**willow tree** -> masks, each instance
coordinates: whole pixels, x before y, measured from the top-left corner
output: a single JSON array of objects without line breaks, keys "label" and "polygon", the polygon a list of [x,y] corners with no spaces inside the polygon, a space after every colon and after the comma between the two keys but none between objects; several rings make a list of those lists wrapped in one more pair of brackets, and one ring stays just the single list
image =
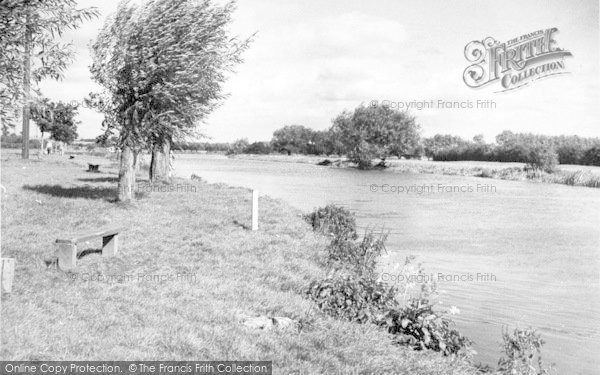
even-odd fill
[{"label": "willow tree", "polygon": [[92,47],[93,64],[91,70],[95,80],[105,89],[96,97],[98,105],[107,116],[105,120],[105,137],[118,132],[121,151],[121,164],[119,182],[119,200],[133,199],[134,163],[140,150],[149,148],[153,154],[149,177],[154,180],[167,177],[169,165],[168,160],[171,144],[174,139],[195,133],[199,124],[224,98],[222,84],[235,65],[241,62],[241,53],[248,47],[249,39],[241,40],[230,35],[227,29],[234,9],[234,2],[218,7],[209,0],[150,0],[139,6],[123,1],[114,16],[108,19]]},{"label": "willow tree", "polygon": [[380,105],[374,107],[361,105],[352,112],[346,111],[335,118],[331,129],[342,144],[345,153],[352,162],[356,163],[359,169],[368,169],[372,167],[372,159],[379,158],[384,163],[386,158],[393,155],[400,157],[406,155],[413,154],[415,149],[418,145],[420,137],[420,128],[414,117],[405,112],[398,111],[387,106]]},{"label": "willow tree", "polygon": [[60,42],[59,38],[66,30],[78,28],[81,23],[97,16],[99,12],[94,8],[78,9],[76,0],[0,0],[0,119],[3,131],[13,128],[18,116],[17,112],[22,111],[23,127],[23,158],[28,158],[29,154],[28,142],[29,132],[29,123],[32,101],[31,92],[40,81],[45,78],[59,79],[73,57],[73,51],[70,45]]}]

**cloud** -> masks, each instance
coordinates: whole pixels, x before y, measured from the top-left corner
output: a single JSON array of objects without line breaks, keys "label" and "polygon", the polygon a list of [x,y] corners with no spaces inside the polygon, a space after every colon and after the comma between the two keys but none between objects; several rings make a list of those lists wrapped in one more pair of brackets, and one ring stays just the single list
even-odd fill
[{"label": "cloud", "polygon": [[[414,112],[427,134],[452,133],[468,137],[483,132],[489,140],[501,130],[596,135],[598,92],[598,5],[591,2],[586,6],[571,5],[564,2],[544,3],[537,1],[525,4],[514,1],[484,8],[476,1],[468,1],[445,8],[445,3],[429,0],[401,4],[384,0],[371,4],[357,1],[293,2],[264,0],[259,2],[239,2],[231,28],[233,33],[244,37],[258,30],[255,41],[244,55],[245,59],[223,88],[231,95],[206,121],[203,127],[216,141],[227,141],[242,137],[257,140],[270,139],[273,131],[286,124],[297,123],[321,129],[328,127],[332,118],[345,109],[352,109],[362,102],[373,100],[463,100],[494,99],[499,105],[495,111],[433,110]],[[463,52],[465,44],[474,38],[487,36],[510,37],[541,27],[560,27],[559,45],[573,51],[574,57],[566,62],[572,75],[547,79],[520,91],[503,95],[493,94],[491,90],[472,90],[462,83],[462,74],[467,65]],[[117,1],[78,0],[81,7],[99,5],[103,18],[86,24],[80,29],[65,35],[65,40],[73,42],[77,52],[76,60],[66,73],[63,82],[46,81],[43,85],[45,93],[53,99],[78,100],[98,88],[90,78],[88,66],[91,62],[86,44],[96,36],[105,16],[116,9]],[[89,111],[82,111],[81,136],[92,137],[100,133],[101,116]],[[517,5],[523,11],[517,15],[509,12]],[[562,17],[568,9],[574,17]]]}]

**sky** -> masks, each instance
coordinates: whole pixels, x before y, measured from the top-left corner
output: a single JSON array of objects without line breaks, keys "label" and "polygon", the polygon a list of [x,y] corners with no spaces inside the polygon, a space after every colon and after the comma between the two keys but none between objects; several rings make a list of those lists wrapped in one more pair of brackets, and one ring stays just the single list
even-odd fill
[{"label": "sky", "polygon": [[[434,101],[434,108],[409,110],[420,125],[424,136],[431,136],[437,133],[458,135],[467,138],[482,133],[488,142],[503,130],[558,135],[600,136],[599,120],[600,109],[599,0],[543,0],[518,1],[460,0],[378,1],[332,0],[324,1],[242,0],[238,4],[230,30],[232,34],[246,37],[256,33],[253,43],[244,55],[244,61],[223,87],[228,97],[200,126],[206,141],[227,142],[242,138],[252,141],[271,140],[273,131],[286,125],[297,124],[321,130],[329,128],[333,119],[344,110],[352,110],[362,103],[389,101],[392,106],[411,101]],[[537,30],[558,27],[555,39],[559,47],[570,51],[573,56],[564,60],[568,73],[543,79],[518,90],[499,92],[498,84],[476,89],[468,87],[463,80],[463,72],[471,64],[464,56],[465,46],[472,41],[492,37],[503,42]],[[116,10],[118,1],[78,0],[81,7],[97,6],[102,17],[64,35],[64,41],[74,43],[76,57],[62,81],[43,81],[42,92],[53,100],[80,101],[90,92],[99,90],[88,71],[91,60],[88,45],[96,36],[106,16]],[[79,134],[81,138],[93,138],[101,133],[102,116],[90,109],[81,108]],[[439,101],[473,103],[474,108],[438,108]],[[477,100],[491,101],[490,108],[476,108]]]}]

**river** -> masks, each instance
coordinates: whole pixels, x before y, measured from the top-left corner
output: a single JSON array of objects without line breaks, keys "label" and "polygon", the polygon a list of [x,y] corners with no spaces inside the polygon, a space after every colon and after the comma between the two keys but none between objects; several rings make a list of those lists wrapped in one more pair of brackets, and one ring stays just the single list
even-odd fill
[{"label": "river", "polygon": [[559,374],[591,374],[600,372],[599,298],[600,294],[600,189],[519,181],[509,181],[458,176],[395,173],[389,170],[362,171],[295,163],[230,159],[223,156],[178,154],[175,163],[175,174],[184,178],[196,173],[208,182],[217,182],[257,189],[263,194],[282,199],[305,212],[330,203],[342,205],[355,213],[359,228],[382,227],[390,232],[387,244],[388,254],[380,260],[381,271],[391,281],[397,274],[396,268],[409,255],[415,255],[438,285],[442,306],[457,306],[461,313],[453,316],[458,330],[474,341],[477,361],[494,365],[500,355],[502,328],[534,327],[546,342],[543,351],[545,362],[554,362]]}]

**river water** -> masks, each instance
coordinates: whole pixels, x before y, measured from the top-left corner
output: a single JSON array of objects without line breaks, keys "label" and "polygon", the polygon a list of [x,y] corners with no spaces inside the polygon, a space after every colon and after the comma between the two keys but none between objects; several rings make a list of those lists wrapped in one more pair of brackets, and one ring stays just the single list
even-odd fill
[{"label": "river water", "polygon": [[401,174],[390,171],[363,171],[325,167],[307,164],[244,160],[208,155],[176,155],[175,174],[182,177],[197,174],[207,181],[259,189],[262,194],[282,199],[305,212],[332,202],[355,211],[359,228],[382,227],[390,232],[387,244],[388,253],[380,262],[382,272],[392,282],[397,275],[397,267],[409,255],[415,255],[429,276],[437,281],[442,306],[457,306],[461,313],[452,316],[459,331],[475,342],[476,360],[494,365],[499,357],[502,328],[536,328],[546,342],[543,351],[545,361],[555,363],[559,374],[600,374],[600,302],[600,189],[553,184],[425,174]]}]

